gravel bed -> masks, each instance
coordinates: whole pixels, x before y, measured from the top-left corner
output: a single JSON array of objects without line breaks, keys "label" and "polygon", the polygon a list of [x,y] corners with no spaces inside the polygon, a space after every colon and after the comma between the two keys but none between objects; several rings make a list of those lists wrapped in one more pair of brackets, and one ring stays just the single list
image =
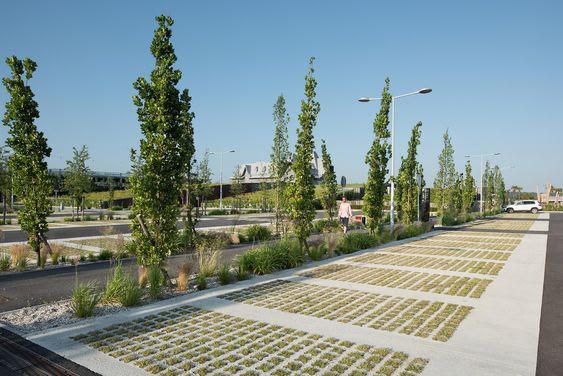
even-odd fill
[{"label": "gravel bed", "polygon": [[[71,308],[71,300],[67,299],[46,304],[22,308],[17,310],[6,312],[0,314],[0,324],[5,324],[7,328],[26,335],[32,333],[67,325],[73,324],[94,318],[108,315],[129,309],[118,304],[101,304],[96,307],[93,317],[87,318],[79,318],[74,315]],[[139,306],[146,305],[158,301],[164,300],[191,293],[197,291],[194,280],[190,281],[188,290],[184,291],[178,291],[170,287],[164,288],[161,298],[157,300],[151,299],[147,296],[143,297]],[[208,289],[220,286],[216,278],[209,278],[207,282]]]}]

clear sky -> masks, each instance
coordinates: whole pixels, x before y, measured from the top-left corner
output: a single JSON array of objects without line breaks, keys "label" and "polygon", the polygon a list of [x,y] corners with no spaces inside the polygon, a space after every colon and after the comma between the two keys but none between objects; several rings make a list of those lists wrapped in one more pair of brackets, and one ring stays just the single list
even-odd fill
[{"label": "clear sky", "polygon": [[[183,76],[180,86],[189,88],[196,117],[194,124],[198,157],[207,149],[214,150],[237,149],[224,162],[225,176],[229,176],[236,164],[269,159],[273,133],[272,106],[280,92],[285,95],[291,119],[290,140],[293,145],[309,56],[315,56],[321,110],[315,135],[319,152],[321,138],[325,138],[339,177],[344,174],[350,183],[364,181],[368,171],[363,159],[373,139],[372,122],[379,103],[357,103],[358,96],[379,96],[386,76],[390,77],[392,93],[396,95],[431,86],[433,93],[398,99],[396,110],[396,157],[404,153],[411,129],[418,120],[424,122],[420,156],[430,185],[434,179],[444,130],[449,129],[454,144],[457,168],[462,171],[466,154],[501,152],[493,161],[502,167],[516,166],[504,171],[507,187],[515,183],[533,191],[551,181],[554,185],[563,186],[563,40],[562,3],[557,1],[390,1],[67,1],[3,1],[0,6],[0,76],[9,74],[3,61],[8,55],[29,56],[39,64],[32,85],[42,113],[36,125],[44,131],[54,152],[49,167],[60,168],[71,155],[72,146],[88,145],[91,156],[90,167],[95,170],[126,172],[129,168],[129,149],[138,145],[140,132],[132,99],[132,84],[138,76],[147,76],[154,63],[149,51],[156,15],[163,13],[174,17],[173,40]],[[0,90],[1,108],[8,98],[3,86]],[[211,162],[218,180],[219,160]],[[478,175],[479,164],[476,158],[472,163]],[[1,141],[6,138],[6,129],[1,129]]]}]

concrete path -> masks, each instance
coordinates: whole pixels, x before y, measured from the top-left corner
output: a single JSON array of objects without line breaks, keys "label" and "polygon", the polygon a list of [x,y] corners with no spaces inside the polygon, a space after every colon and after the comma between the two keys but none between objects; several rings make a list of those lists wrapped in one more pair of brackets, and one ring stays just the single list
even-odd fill
[{"label": "concrete path", "polygon": [[[402,255],[392,248],[396,243],[322,261],[285,271],[124,311],[111,316],[85,320],[79,324],[28,335],[29,339],[96,372],[106,375],[142,375],[151,365],[167,366],[158,357],[147,355],[147,363],[139,363],[143,368],[107,355],[71,338],[125,323],[151,315],[156,318],[172,309],[188,305],[226,315],[333,338],[340,341],[401,351],[406,357],[429,360],[423,375],[534,375],[536,368],[547,239],[543,231],[551,230],[547,214],[542,214],[527,227],[520,224],[521,241],[502,264],[502,270],[495,276],[463,271],[469,261],[463,257],[452,271],[441,269],[444,264],[430,260],[424,267],[410,265],[415,259],[394,258],[394,265],[377,264],[377,258],[352,259],[379,253]],[[511,233],[510,218],[503,222],[502,218],[497,221],[499,229],[489,226],[479,234],[472,228],[472,237],[497,238],[511,244],[518,237],[510,238],[503,236]],[[457,232],[435,232],[424,237],[464,239],[468,233],[456,237]],[[404,252],[420,250],[416,239],[401,242]],[[472,281],[490,281],[480,294],[469,294],[477,290]],[[472,244],[467,248],[483,251],[479,255],[494,251]],[[396,374],[407,370],[407,365],[399,365]],[[410,325],[417,326],[414,332],[403,331]],[[463,307],[470,307],[469,315],[461,314]],[[141,321],[129,324],[127,328],[137,327]],[[439,308],[431,310],[416,307],[432,307],[437,304]],[[125,357],[134,354],[121,349]],[[179,371],[176,366],[169,364],[170,370]],[[488,259],[481,259],[482,266],[486,265]],[[434,252],[441,252],[444,248],[435,248]],[[158,328],[148,333],[158,334]],[[109,338],[109,346],[116,341]],[[467,249],[456,249],[465,254]],[[172,343],[163,343],[169,349]],[[530,232],[530,228],[543,230]]]}]

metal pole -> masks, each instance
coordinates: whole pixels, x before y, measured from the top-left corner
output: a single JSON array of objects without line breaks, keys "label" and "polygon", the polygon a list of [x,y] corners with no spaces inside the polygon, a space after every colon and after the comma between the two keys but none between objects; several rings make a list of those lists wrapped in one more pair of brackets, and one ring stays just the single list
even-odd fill
[{"label": "metal pole", "polygon": [[395,134],[394,129],[395,107],[395,99],[396,98],[392,97],[392,107],[391,130],[391,179],[390,202],[390,231],[393,235],[394,227],[394,180],[394,142]]},{"label": "metal pole", "polygon": [[222,182],[223,164],[223,152],[220,152],[220,209],[221,211],[223,207],[222,204],[223,193],[222,186]]},{"label": "metal pole", "polygon": [[481,175],[480,194],[480,208],[481,214],[484,214],[484,200],[483,193],[484,195],[483,188],[483,155],[481,155]]}]

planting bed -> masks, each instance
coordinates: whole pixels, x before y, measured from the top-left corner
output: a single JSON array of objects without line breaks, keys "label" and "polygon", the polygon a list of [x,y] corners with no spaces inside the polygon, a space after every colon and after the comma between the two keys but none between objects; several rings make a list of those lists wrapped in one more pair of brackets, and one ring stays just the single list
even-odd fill
[{"label": "planting bed", "polygon": [[404,266],[464,272],[480,274],[497,275],[503,267],[505,263],[499,262],[467,260],[461,259],[433,257],[406,255],[385,254],[377,251],[377,253],[370,253],[353,258],[349,261],[358,262],[364,262],[376,264]]},{"label": "planting bed", "polygon": [[414,247],[407,245],[402,245],[400,246],[395,246],[382,249],[382,252],[398,253],[405,254],[413,254],[430,255],[467,258],[472,259],[478,259],[507,261],[511,254],[510,252],[493,251],[483,251],[454,248]]},{"label": "planting bed", "polygon": [[379,268],[354,266],[348,265],[336,264],[317,268],[300,274],[305,277],[335,280],[404,289],[460,296],[468,296],[474,298],[479,298],[484,292],[486,288],[492,281],[491,279],[453,276],[445,274],[434,274],[421,272]]},{"label": "planting bed", "polygon": [[127,242],[127,241],[122,238],[110,237],[103,237],[101,238],[96,238],[76,240],[69,241],[69,243],[73,243],[79,245],[84,245],[89,246],[98,247],[102,249],[107,249],[113,251],[118,251],[123,250]]},{"label": "planting bed", "polygon": [[388,348],[379,348],[345,341],[231,316],[187,306],[174,309],[74,337],[78,341],[122,361],[140,367],[153,374],[170,375],[192,374],[199,375],[219,375],[232,374],[255,375],[267,374],[278,375],[319,375],[365,375],[369,374],[414,376],[421,373],[428,362],[425,358],[412,358],[402,352],[396,352]]},{"label": "planting bed", "polygon": [[396,332],[442,341],[447,341],[470,311],[472,307],[425,300],[405,298],[351,290],[342,288],[334,288],[281,280],[277,280],[227,294],[219,297],[228,300],[286,312],[295,313],[371,328]]}]

